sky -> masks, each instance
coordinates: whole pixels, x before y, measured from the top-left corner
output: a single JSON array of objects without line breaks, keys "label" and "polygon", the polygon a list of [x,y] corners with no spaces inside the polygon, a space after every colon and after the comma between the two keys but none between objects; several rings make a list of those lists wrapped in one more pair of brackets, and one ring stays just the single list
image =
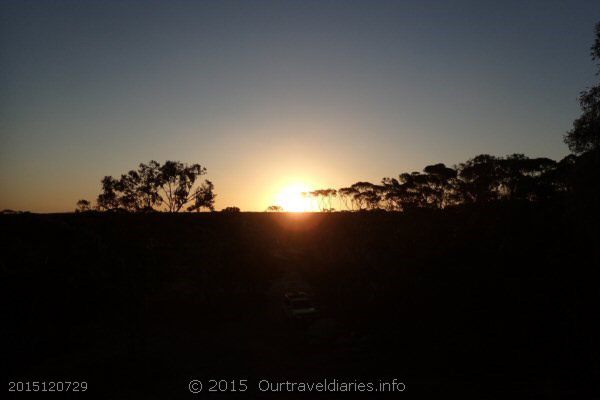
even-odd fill
[{"label": "sky", "polygon": [[238,206],[244,211],[263,211],[288,187],[339,188],[361,180],[375,182],[439,162],[453,165],[483,153],[498,155],[517,153],[561,159],[569,152],[561,139],[579,113],[577,94],[595,82],[595,67],[589,56],[594,24],[600,20],[600,2],[595,1],[248,1],[103,1],[0,1],[0,208],[46,212],[72,211],[78,198],[96,199],[103,175],[117,176],[136,167],[140,162],[174,160],[205,165],[217,195],[216,207]]}]

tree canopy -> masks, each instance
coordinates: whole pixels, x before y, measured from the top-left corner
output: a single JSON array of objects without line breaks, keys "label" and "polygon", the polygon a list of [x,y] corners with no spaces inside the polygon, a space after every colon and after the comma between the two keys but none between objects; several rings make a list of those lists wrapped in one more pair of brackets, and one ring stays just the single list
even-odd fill
[{"label": "tree canopy", "polygon": [[114,211],[119,210],[135,212],[156,211],[178,212],[184,209],[188,211],[199,211],[204,208],[213,211],[215,198],[213,182],[206,180],[200,182],[199,178],[206,173],[206,168],[198,164],[188,164],[177,161],[166,161],[163,165],[153,160],[146,164],[140,163],[137,170],[131,170],[117,179],[106,175],[101,182],[102,190],[97,199],[97,209],[105,211]]}]

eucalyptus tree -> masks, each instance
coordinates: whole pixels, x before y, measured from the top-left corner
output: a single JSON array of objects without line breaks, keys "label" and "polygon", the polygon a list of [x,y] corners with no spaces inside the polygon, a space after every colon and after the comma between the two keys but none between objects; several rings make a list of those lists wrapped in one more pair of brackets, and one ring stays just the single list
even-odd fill
[{"label": "eucalyptus tree", "polygon": [[162,194],[161,196],[168,212],[178,212],[189,202],[198,200],[202,196],[203,186],[195,186],[199,177],[206,174],[206,168],[198,164],[193,164],[189,165],[178,161],[166,161],[163,165],[159,167],[159,172],[157,179],[159,190]]},{"label": "eucalyptus tree", "polygon": [[337,190],[332,188],[327,188],[329,189],[323,189],[322,194],[327,201],[327,205],[328,205],[327,211],[334,211],[333,202],[333,197],[334,199],[337,195]]},{"label": "eucalyptus tree", "polygon": [[198,212],[205,208],[211,211],[215,211],[214,204],[216,196],[214,192],[214,185],[210,180],[205,180],[195,191],[193,197],[192,196],[193,203],[187,207],[187,211],[194,211]]},{"label": "eucalyptus tree", "polygon": [[359,181],[352,185],[351,188],[353,191],[353,198],[358,209],[359,210],[369,209],[371,210],[379,208],[379,204],[382,198],[382,188],[378,185],[374,184],[370,182]]},{"label": "eucalyptus tree", "polygon": [[111,176],[105,176],[101,181],[101,185],[102,191],[97,198],[97,206],[99,210],[106,211],[113,211],[118,209],[120,204],[119,200],[118,189],[118,182]]},{"label": "eucalyptus tree", "polygon": [[422,170],[426,175],[426,179],[429,190],[429,196],[428,203],[432,204],[437,208],[443,208],[450,203],[450,198],[452,190],[454,187],[454,181],[457,176],[457,172],[455,169],[447,167],[442,163],[427,166]]},{"label": "eucalyptus tree", "polygon": [[355,206],[354,196],[357,192],[355,188],[349,187],[343,187],[345,188],[340,188],[337,192],[340,203],[340,209],[344,208],[351,211],[354,210]]},{"label": "eucalyptus tree", "polygon": [[200,211],[203,207],[213,211],[215,196],[213,183],[205,179],[202,183],[198,177],[206,174],[206,169],[198,164],[189,165],[178,161],[167,161],[162,165],[155,161],[151,161],[147,164],[141,163],[137,170],[132,170],[116,179],[111,176],[104,177],[101,182],[102,191],[96,200],[99,210],[122,210],[135,212],[144,211],[159,211],[178,212],[188,205],[187,211]]}]

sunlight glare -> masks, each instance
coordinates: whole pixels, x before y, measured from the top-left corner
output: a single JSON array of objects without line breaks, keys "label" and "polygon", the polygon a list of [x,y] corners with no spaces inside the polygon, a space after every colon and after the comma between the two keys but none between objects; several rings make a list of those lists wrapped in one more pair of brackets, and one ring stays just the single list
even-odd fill
[{"label": "sunlight glare", "polygon": [[303,193],[309,192],[312,190],[308,185],[301,183],[296,183],[285,186],[276,197],[276,204],[282,207],[284,211],[291,212],[295,212],[316,211],[317,209],[313,205],[310,198],[303,195]]}]

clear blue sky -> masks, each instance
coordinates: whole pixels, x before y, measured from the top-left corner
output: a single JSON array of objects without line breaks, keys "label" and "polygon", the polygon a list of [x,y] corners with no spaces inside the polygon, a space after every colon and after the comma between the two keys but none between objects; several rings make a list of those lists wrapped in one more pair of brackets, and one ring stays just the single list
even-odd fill
[{"label": "clear blue sky", "polygon": [[577,93],[597,80],[589,55],[594,23],[600,20],[600,1],[203,1],[104,1],[3,1],[0,6],[0,207],[43,212],[72,210],[78,198],[95,199],[103,175],[117,175],[145,161],[172,159],[205,164],[218,194],[217,208],[236,205],[245,210],[263,210],[283,186],[298,181],[313,187],[341,187],[359,180],[377,181],[436,162],[455,164],[481,153],[503,155],[516,152],[559,159],[568,153],[561,137],[578,114]]}]

